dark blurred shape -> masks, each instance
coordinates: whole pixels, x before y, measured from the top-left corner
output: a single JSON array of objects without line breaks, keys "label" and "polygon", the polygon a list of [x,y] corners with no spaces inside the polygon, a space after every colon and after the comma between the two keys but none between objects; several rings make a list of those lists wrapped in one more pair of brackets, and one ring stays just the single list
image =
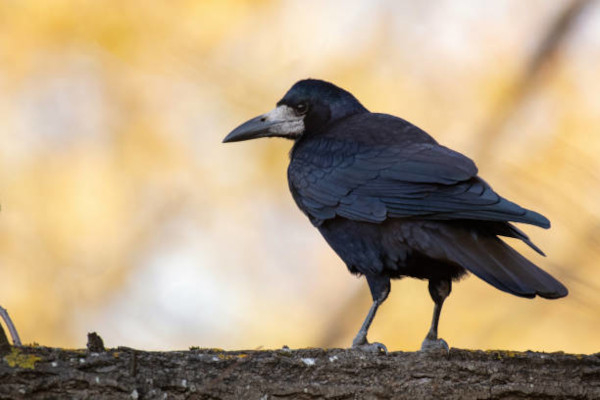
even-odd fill
[{"label": "dark blurred shape", "polygon": [[522,256],[497,236],[502,236],[520,239],[536,251],[543,254],[524,233],[508,222],[520,222],[549,228],[550,222],[543,216],[507,200],[495,193],[487,183],[477,176],[478,171],[473,161],[461,154],[438,144],[431,136],[405,120],[390,115],[371,113],[350,93],[328,82],[310,79],[296,83],[271,112],[249,120],[231,132],[223,142],[241,141],[262,137],[282,137],[295,140],[288,172],[290,189],[297,204],[353,273],[365,276],[374,302],[353,343],[353,347],[371,351],[387,350],[381,343],[368,343],[366,335],[379,306],[390,293],[390,279],[407,276],[429,280],[429,292],[435,304],[431,327],[421,349],[448,348],[447,343],[436,334],[443,301],[451,293],[451,282],[470,272],[497,288],[520,297],[532,298],[536,296],[552,299],[566,296],[568,291],[561,283]]},{"label": "dark blurred shape", "polygon": [[[19,336],[15,326],[12,321],[6,309],[0,306],[0,316],[4,321],[8,329],[13,341],[14,346],[21,346],[22,344]],[[6,340],[6,335],[2,329],[2,335]],[[2,341],[0,339],[0,344]]]},{"label": "dark blurred shape", "polygon": [[539,45],[527,68],[523,81],[528,82],[532,76],[536,74],[547,60],[554,56],[560,45],[567,37],[568,34],[575,25],[577,18],[582,15],[585,9],[591,2],[591,0],[574,0],[561,12],[551,26],[546,35],[542,40]]},{"label": "dark blurred shape", "polygon": [[564,8],[550,25],[548,30],[541,39],[532,56],[521,74],[515,81],[507,100],[499,104],[481,131],[481,136],[488,139],[480,141],[482,148],[480,156],[486,160],[495,147],[495,142],[510,118],[538,82],[545,66],[549,64],[567,38],[569,33],[575,27],[577,19],[591,2],[590,0],[574,0]]},{"label": "dark blurred shape", "polygon": [[98,353],[105,352],[105,349],[103,341],[101,337],[95,332],[92,332],[87,334],[87,348],[89,352]]},{"label": "dark blurred shape", "polygon": [[9,353],[11,347],[7,337],[1,324],[0,325],[0,356],[4,355]]}]

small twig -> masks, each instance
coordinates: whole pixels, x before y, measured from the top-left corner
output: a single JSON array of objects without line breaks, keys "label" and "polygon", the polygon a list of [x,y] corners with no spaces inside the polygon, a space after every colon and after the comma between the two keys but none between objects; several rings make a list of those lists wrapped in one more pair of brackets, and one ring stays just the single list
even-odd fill
[{"label": "small twig", "polygon": [[20,338],[16,329],[9,315],[8,314],[7,310],[0,306],[0,315],[3,319],[8,329],[13,341],[13,345],[16,346],[22,346],[22,344]]},{"label": "small twig", "polygon": [[88,333],[88,335],[87,348],[89,352],[101,353],[106,351],[104,345],[102,338],[95,332],[90,332],[92,333]]},{"label": "small twig", "polygon": [[131,357],[130,361],[129,372],[132,377],[134,377],[136,376],[138,371],[137,356],[137,352],[135,350],[130,353]]}]

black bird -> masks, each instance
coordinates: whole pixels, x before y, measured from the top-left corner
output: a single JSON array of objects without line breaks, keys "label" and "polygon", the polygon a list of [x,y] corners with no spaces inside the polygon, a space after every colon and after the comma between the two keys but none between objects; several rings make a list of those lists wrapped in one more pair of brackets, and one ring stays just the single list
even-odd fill
[{"label": "black bird", "polygon": [[353,343],[352,347],[372,351],[386,351],[385,345],[367,342],[367,332],[377,310],[390,293],[390,280],[407,276],[429,280],[429,292],[435,304],[432,323],[421,349],[448,348],[446,342],[437,335],[439,317],[443,302],[450,293],[453,281],[470,272],[498,289],[520,297],[556,299],[567,295],[567,288],[505,243],[499,236],[518,238],[542,255],[542,251],[529,240],[528,236],[509,222],[518,222],[549,228],[550,221],[540,214],[522,207],[500,196],[480,177],[473,161],[461,154],[439,144],[428,134],[411,123],[392,115],[371,113],[350,93],[330,83],[321,80],[307,79],[296,83],[270,112],[249,120],[232,131],[222,142],[233,142],[265,137],[282,137],[294,140],[288,172],[289,187],[296,203],[345,263],[351,273],[365,276],[374,301]]}]

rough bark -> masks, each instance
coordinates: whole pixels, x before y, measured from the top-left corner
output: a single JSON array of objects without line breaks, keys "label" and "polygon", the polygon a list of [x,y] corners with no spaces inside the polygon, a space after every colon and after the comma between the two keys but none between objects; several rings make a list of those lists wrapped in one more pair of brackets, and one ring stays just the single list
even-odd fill
[{"label": "rough bark", "polygon": [[0,364],[0,399],[88,399],[272,399],[283,398],[306,399],[404,399],[427,398],[462,399],[553,398],[600,399],[600,354],[588,355],[549,354],[530,352],[452,350],[448,352],[422,353],[396,352],[386,355],[368,354],[356,351],[339,349],[315,349],[260,351],[223,351],[216,349],[195,349],[188,351],[150,352],[119,348],[97,353],[84,350],[69,350],[41,347],[13,347]]}]

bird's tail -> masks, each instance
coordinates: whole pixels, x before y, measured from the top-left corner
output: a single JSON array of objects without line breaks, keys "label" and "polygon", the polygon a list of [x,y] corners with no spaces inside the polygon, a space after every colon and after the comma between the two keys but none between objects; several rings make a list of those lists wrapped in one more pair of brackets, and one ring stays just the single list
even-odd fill
[{"label": "bird's tail", "polygon": [[446,227],[448,228],[438,230],[435,235],[440,249],[444,252],[443,257],[452,262],[460,265],[472,273],[500,290],[522,297],[532,298],[538,295],[545,298],[554,299],[563,297],[568,294],[568,289],[560,282],[528,260],[495,235],[484,234],[474,230]]}]

